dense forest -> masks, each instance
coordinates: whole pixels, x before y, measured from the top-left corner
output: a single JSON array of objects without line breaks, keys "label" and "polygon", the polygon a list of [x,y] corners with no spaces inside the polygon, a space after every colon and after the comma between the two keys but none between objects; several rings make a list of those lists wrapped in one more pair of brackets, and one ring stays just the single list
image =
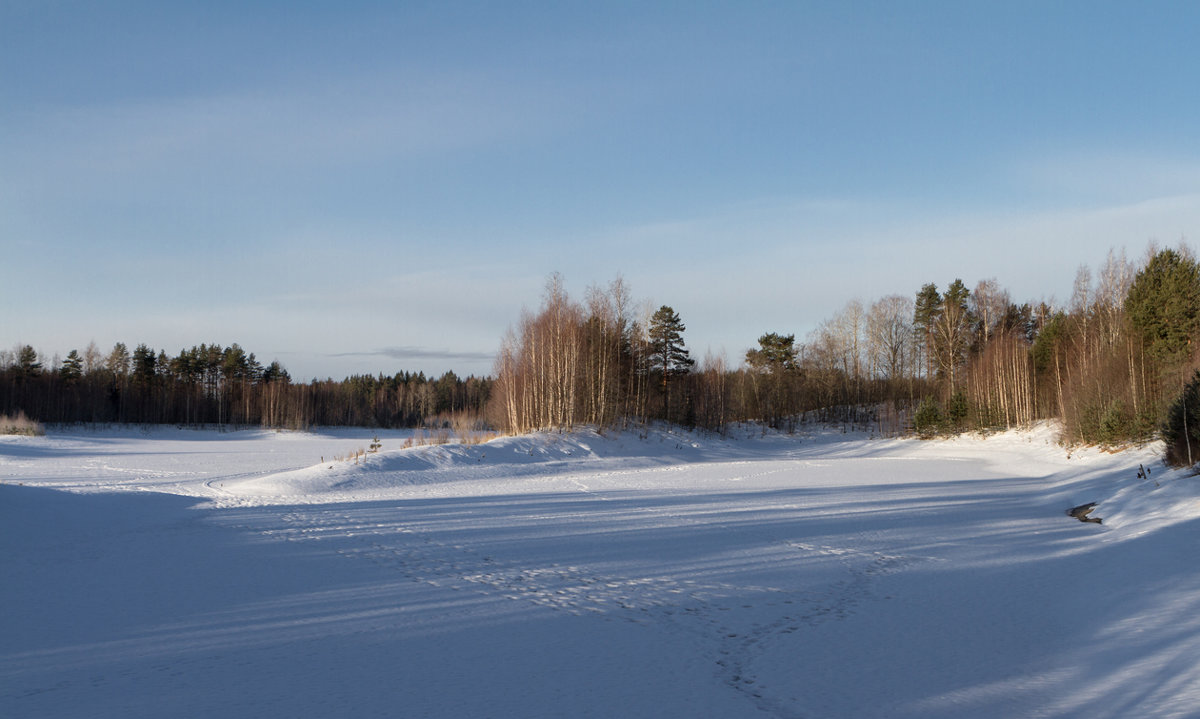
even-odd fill
[{"label": "dense forest", "polygon": [[487,401],[491,380],[472,377],[462,379],[450,371],[435,379],[405,372],[390,376],[352,376],[345,379],[294,383],[278,361],[264,366],[238,345],[201,344],[172,357],[141,344],[130,353],[124,343],[118,343],[105,355],[92,343],[81,353],[75,350],[48,368],[31,345],[0,353],[0,415],[22,412],[33,421],[55,423],[165,423],[187,425],[256,425],[303,429],[315,425],[338,426],[407,427],[447,422],[452,415],[479,415]]},{"label": "dense forest", "polygon": [[1142,262],[1130,262],[1123,251],[1112,251],[1097,272],[1081,265],[1068,302],[1017,302],[994,280],[924,284],[912,296],[892,295],[867,303],[851,301],[799,343],[794,335],[766,330],[735,367],[721,357],[692,358],[686,346],[684,319],[670,306],[635,302],[624,280],[588,289],[580,302],[567,295],[561,275],[550,275],[539,310],[525,312],[502,340],[492,378],[461,378],[450,371],[436,379],[408,373],[295,383],[276,361],[265,367],[238,346],[200,345],[173,357],[140,344],[131,354],[121,342],[105,355],[93,344],[48,365],[30,345],[0,353],[0,414],[22,412],[41,422],[124,422],[251,425],[300,428],[316,425],[400,426],[443,425],[452,417],[482,420],[504,432],[570,428],[582,424],[607,427],[663,421],[721,432],[731,423],[751,420],[788,430],[802,417],[868,426],[882,434],[929,434],[1021,426],[1043,418],[1061,421],[1064,442],[1110,445],[1147,439],[1162,431],[1177,461],[1200,457],[1200,372],[1200,265],[1186,244],[1174,249],[1149,248]]}]

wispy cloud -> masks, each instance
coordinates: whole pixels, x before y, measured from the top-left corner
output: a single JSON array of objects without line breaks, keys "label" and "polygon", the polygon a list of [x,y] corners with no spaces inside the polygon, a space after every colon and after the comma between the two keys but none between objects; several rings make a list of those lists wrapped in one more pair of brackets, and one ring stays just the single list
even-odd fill
[{"label": "wispy cloud", "polygon": [[7,141],[0,144],[11,157],[10,171],[46,176],[47,185],[74,177],[86,183],[97,177],[156,180],[162,173],[192,175],[204,169],[232,178],[247,171],[262,175],[295,168],[341,166],[434,155],[440,152],[475,148],[546,130],[544,122],[561,114],[556,97],[487,71],[451,73],[391,71],[372,75],[372,82],[341,77],[322,85],[299,88],[285,87],[195,95],[148,98],[5,113]]},{"label": "wispy cloud", "polygon": [[400,346],[396,347],[387,347],[371,350],[330,354],[326,356],[338,358],[382,356],[402,361],[418,362],[422,361],[461,362],[475,362],[492,361],[496,355],[491,353],[464,351],[455,351],[416,346]]},{"label": "wispy cloud", "polygon": [[1193,193],[1200,184],[1200,157],[1177,153],[1170,155],[1106,148],[1093,148],[1083,152],[1059,153],[1026,158],[1015,163],[1011,172],[1019,181],[1042,195],[1058,198],[1073,198],[1109,203],[1129,203]]}]

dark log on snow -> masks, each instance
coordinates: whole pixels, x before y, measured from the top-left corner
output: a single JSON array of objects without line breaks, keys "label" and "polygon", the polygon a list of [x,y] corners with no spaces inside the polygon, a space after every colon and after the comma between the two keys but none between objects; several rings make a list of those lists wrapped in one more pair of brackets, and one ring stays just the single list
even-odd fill
[{"label": "dark log on snow", "polygon": [[1096,508],[1097,504],[1093,502],[1078,506],[1068,510],[1067,514],[1078,519],[1083,522],[1098,523],[1102,523],[1102,518],[1089,516],[1092,511]]}]

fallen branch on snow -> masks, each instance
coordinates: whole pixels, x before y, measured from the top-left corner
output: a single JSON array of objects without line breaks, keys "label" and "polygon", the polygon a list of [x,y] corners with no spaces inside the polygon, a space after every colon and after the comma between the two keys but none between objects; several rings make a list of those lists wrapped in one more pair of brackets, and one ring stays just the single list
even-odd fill
[{"label": "fallen branch on snow", "polygon": [[1097,503],[1093,502],[1075,507],[1067,511],[1068,515],[1076,518],[1083,522],[1098,523],[1102,523],[1102,518],[1089,516],[1092,511],[1096,508]]}]

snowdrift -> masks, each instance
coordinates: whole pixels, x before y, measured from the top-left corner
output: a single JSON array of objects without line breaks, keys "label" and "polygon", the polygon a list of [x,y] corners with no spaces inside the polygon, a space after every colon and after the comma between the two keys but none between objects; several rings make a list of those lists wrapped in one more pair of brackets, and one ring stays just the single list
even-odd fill
[{"label": "snowdrift", "polygon": [[339,501],[351,498],[381,498],[391,489],[434,484],[557,477],[572,473],[587,472],[607,464],[620,463],[624,469],[656,467],[700,460],[714,453],[703,448],[715,442],[661,430],[641,436],[625,433],[606,436],[587,428],[569,433],[546,432],[516,437],[501,437],[482,444],[451,443],[385,450],[349,460],[334,460],[291,471],[222,483],[220,488],[234,498],[256,498],[262,501]]}]

